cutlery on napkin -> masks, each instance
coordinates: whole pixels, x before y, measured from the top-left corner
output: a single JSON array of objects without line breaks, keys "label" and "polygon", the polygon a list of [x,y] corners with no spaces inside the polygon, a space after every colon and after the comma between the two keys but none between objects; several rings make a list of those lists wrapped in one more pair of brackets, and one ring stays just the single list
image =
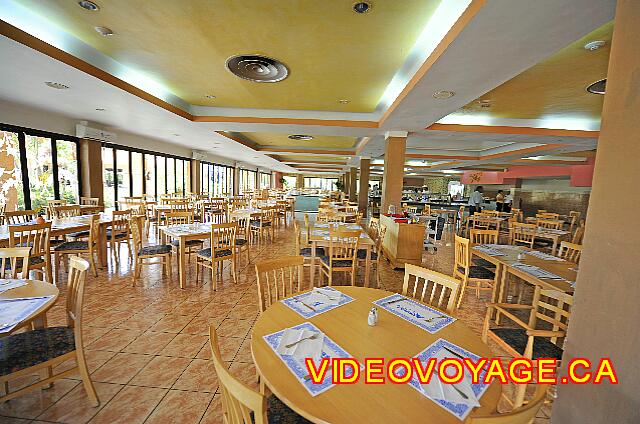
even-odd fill
[{"label": "cutlery on napkin", "polygon": [[332,306],[338,305],[341,301],[342,295],[339,291],[331,289],[325,288],[314,288],[310,293],[308,297],[308,301],[312,304],[319,303]]},{"label": "cutlery on napkin", "polygon": [[[433,398],[456,403],[464,403],[472,407],[476,407],[480,406],[472,387],[470,374],[466,372],[464,377],[459,383],[453,384],[443,384],[434,369],[434,373],[429,384],[421,384],[422,391]],[[459,359],[459,355],[454,352],[453,356],[447,348],[442,348],[433,357],[437,359],[438,364],[443,360],[449,358]]]},{"label": "cutlery on napkin", "polygon": [[302,361],[306,358],[311,358],[315,361],[319,361],[321,356],[324,343],[324,334],[304,329],[295,329],[289,328],[284,331],[276,352],[281,355],[288,355],[293,356],[297,359]]}]

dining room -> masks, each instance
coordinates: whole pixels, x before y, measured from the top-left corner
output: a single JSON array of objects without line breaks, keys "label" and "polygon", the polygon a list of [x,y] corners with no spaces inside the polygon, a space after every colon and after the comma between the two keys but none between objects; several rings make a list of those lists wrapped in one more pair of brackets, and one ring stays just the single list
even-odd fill
[{"label": "dining room", "polygon": [[316,423],[559,424],[640,422],[640,373],[635,365],[639,321],[637,271],[640,225],[625,212],[639,208],[636,192],[640,103],[640,5],[633,0],[502,1],[498,0],[308,1],[254,2],[57,0],[44,2],[5,0],[0,7],[0,165],[0,423],[183,423],[187,424]]}]

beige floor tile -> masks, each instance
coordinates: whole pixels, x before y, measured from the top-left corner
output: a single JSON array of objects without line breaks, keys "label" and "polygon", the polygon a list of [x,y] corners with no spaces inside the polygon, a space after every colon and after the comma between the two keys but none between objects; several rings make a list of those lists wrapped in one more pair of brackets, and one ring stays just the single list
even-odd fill
[{"label": "beige floor tile", "polygon": [[151,387],[170,388],[180,376],[191,362],[189,358],[171,357],[155,356],[128,384]]},{"label": "beige floor tile", "polygon": [[150,424],[178,423],[183,424],[195,424],[199,423],[213,397],[213,394],[174,390],[170,390],[155,409],[145,423]]},{"label": "beige floor tile", "polygon": [[207,409],[203,418],[199,424],[222,424],[223,422],[221,394],[216,394]]},{"label": "beige floor tile", "polygon": [[70,379],[62,379],[55,382],[51,388],[47,389],[36,389],[26,394],[6,402],[0,404],[0,416],[5,416],[17,418],[29,418],[34,419],[75,387],[80,382]]},{"label": "beige floor tile", "polygon": [[215,370],[214,364],[211,360],[199,359],[194,359],[178,379],[172,387],[172,389],[198,391],[215,393],[219,385]]},{"label": "beige floor tile", "polygon": [[158,332],[150,331],[150,330],[143,333],[122,350],[123,352],[147,354],[156,354],[169,344],[175,336],[175,333]]},{"label": "beige floor tile", "polygon": [[139,336],[140,332],[139,330],[122,329],[113,329],[105,334],[94,342],[87,346],[88,349],[95,350],[104,350],[118,352]]},{"label": "beige floor tile", "polygon": [[94,424],[123,424],[142,423],[159,403],[168,390],[166,389],[132,386],[125,386],[90,422]]},{"label": "beige floor tile", "polygon": [[179,333],[193,318],[193,316],[187,316],[175,314],[168,314],[149,329],[152,331],[162,332]]},{"label": "beige floor tile", "polygon": [[168,345],[159,352],[160,355],[165,356],[176,356],[188,358],[195,358],[198,353],[208,341],[208,337],[202,335],[178,334]]},{"label": "beige floor tile", "polygon": [[148,363],[153,359],[153,356],[148,355],[125,353],[118,353],[91,375],[93,381],[122,384],[126,384]]},{"label": "beige floor tile", "polygon": [[83,385],[79,384],[71,391],[44,412],[37,417],[39,420],[57,422],[61,422],[71,424],[77,424],[86,423],[102,409],[124,386],[115,384],[93,382],[94,386],[98,395],[100,402],[99,407],[93,407],[90,403]]}]

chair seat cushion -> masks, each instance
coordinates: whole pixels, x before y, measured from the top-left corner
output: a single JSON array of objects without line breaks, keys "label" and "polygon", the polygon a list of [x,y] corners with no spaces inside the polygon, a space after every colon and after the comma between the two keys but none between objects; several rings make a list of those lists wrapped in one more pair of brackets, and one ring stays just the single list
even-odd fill
[{"label": "chair seat cushion", "polygon": [[[491,330],[493,333],[519,353],[523,355],[528,341],[528,337],[525,330],[520,328],[496,328]],[[552,343],[549,339],[541,337],[534,337],[533,355],[532,359],[545,358],[554,358],[559,360],[562,358],[563,350],[559,347]]]},{"label": "chair seat cushion", "polygon": [[[30,257],[29,260],[29,265],[32,266],[42,264],[46,261],[41,257]],[[22,258],[18,258],[16,261],[16,266],[19,270],[22,266]],[[11,261],[7,260],[5,264],[5,269],[11,269]]]},{"label": "chair seat cushion", "polygon": [[484,259],[480,258],[474,258],[473,261],[474,265],[486,268],[492,269],[496,268],[496,265]]},{"label": "chair seat cushion", "polygon": [[270,395],[267,400],[267,418],[269,424],[310,424],[312,423],[293,411],[274,395]]},{"label": "chair seat cushion", "polygon": [[90,235],[90,231],[77,231],[79,232],[74,232],[67,234],[66,233],[66,237],[72,238],[87,237]]},{"label": "chair seat cushion", "polygon": [[[495,276],[494,272],[481,266],[475,266],[470,266],[469,278],[479,279],[494,280]],[[464,268],[459,267],[458,270],[461,274],[464,274]]]},{"label": "chair seat cushion", "polygon": [[[188,247],[201,245],[205,242],[203,240],[199,240],[195,239],[197,240],[187,240],[185,241],[185,245]],[[178,247],[180,244],[179,240],[172,240],[171,243],[172,246]]]},{"label": "chair seat cushion", "polygon": [[54,248],[54,251],[58,252],[63,251],[84,250],[88,250],[88,241],[72,241],[68,242],[65,242],[59,245]]},{"label": "chair seat cushion", "polygon": [[[312,248],[308,247],[306,248],[301,248],[300,251],[300,255],[306,257],[312,257]],[[326,255],[325,254],[325,250],[323,248],[317,247],[316,250],[316,255],[317,257]]]},{"label": "chair seat cushion", "polygon": [[236,239],[235,241],[235,245],[238,246],[243,246],[247,244],[248,242],[248,240],[244,239]]},{"label": "chair seat cushion", "polygon": [[[116,233],[115,238],[116,240],[120,239],[124,239],[128,238],[128,234],[124,233]],[[109,239],[113,238],[112,237],[112,232],[111,230],[107,230],[106,233],[106,237]]]},{"label": "chair seat cushion", "polygon": [[265,222],[255,221],[251,221],[251,226],[256,227],[267,227],[271,226],[271,222]]},{"label": "chair seat cushion", "polygon": [[[366,260],[367,253],[366,249],[358,249],[357,256],[358,259],[362,260]],[[376,252],[372,251],[371,252],[370,256],[371,260],[375,261],[378,259],[378,255]]]},{"label": "chair seat cushion", "polygon": [[[224,257],[233,255],[231,249],[223,249],[221,250],[216,250],[215,255],[216,258]],[[207,258],[211,258],[212,256],[212,249],[210,248],[204,248],[206,249],[199,250],[196,254],[201,257]]]},{"label": "chair seat cushion", "polygon": [[166,254],[172,252],[172,245],[151,245],[142,247],[139,251],[139,256],[156,255]]},{"label": "chair seat cushion", "polygon": [[[350,260],[333,260],[333,267],[342,268],[352,267],[352,261]],[[320,258],[325,265],[330,265],[330,257],[326,255],[321,255]]]},{"label": "chair seat cushion", "polygon": [[75,350],[75,343],[73,329],[66,327],[48,327],[0,338],[0,376],[4,376],[30,367],[73,351]]}]

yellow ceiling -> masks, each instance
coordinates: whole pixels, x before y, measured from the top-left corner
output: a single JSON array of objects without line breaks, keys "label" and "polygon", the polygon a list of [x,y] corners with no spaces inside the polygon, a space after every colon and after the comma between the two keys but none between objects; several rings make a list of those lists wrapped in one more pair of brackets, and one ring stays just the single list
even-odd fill
[{"label": "yellow ceiling", "polygon": [[[613,29],[613,20],[582,38],[562,49],[547,59],[484,95],[479,100],[490,100],[491,108],[481,108],[477,100],[465,106],[463,110],[489,115],[498,118],[525,119],[536,119],[549,116],[560,117],[564,115],[581,116],[588,118],[600,118],[604,96],[587,93],[585,89],[589,84],[606,77]],[[602,39],[608,43],[598,50],[590,51],[583,49],[586,42]]]},{"label": "yellow ceiling", "polygon": [[[391,78],[403,62],[440,0],[375,0],[371,12],[357,15],[351,8],[354,1],[336,0],[279,0],[275,9],[274,2],[261,0],[195,0],[171,1],[121,0],[97,1],[101,8],[98,12],[89,12],[79,7],[76,0],[49,0],[45,1],[17,0],[33,11],[52,21],[76,37],[128,67],[148,75],[191,104],[226,107],[370,112],[374,110]],[[224,68],[226,59],[236,54],[261,54],[281,60],[290,68],[289,78],[277,83],[256,83],[239,79]],[[116,35],[102,38],[93,28],[97,26],[109,27]],[[213,101],[203,97],[209,94],[217,96]],[[345,105],[339,103],[340,98],[351,102]]]},{"label": "yellow ceiling", "polygon": [[333,148],[344,149],[353,148],[357,140],[355,137],[337,136],[313,136],[315,139],[306,141],[300,140],[293,140],[288,138],[289,134],[254,132],[246,133],[239,133],[244,138],[252,141],[262,146],[278,146],[301,147]]},{"label": "yellow ceiling", "polygon": [[320,156],[306,155],[278,155],[279,158],[284,161],[290,161],[317,162],[346,162],[350,157],[344,156],[330,156],[324,155]]}]

